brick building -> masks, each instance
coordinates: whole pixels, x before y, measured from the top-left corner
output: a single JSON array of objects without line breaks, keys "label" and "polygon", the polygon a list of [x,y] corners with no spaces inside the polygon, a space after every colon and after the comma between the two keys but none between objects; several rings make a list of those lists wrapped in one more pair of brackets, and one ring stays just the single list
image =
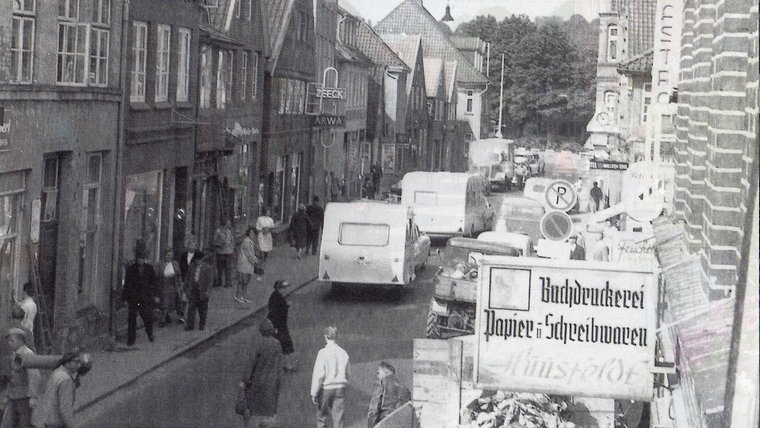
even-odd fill
[{"label": "brick building", "polygon": [[43,299],[47,302],[39,308],[52,318],[56,349],[63,350],[85,338],[107,333],[109,325],[109,302],[113,264],[115,169],[120,133],[120,116],[124,111],[119,68],[122,56],[122,18],[126,6],[119,0],[82,0],[78,2],[25,0],[8,2],[0,15],[0,39],[6,41],[0,49],[0,188],[1,226],[0,243],[0,323],[10,325],[11,295],[19,299],[21,286],[31,278],[30,256],[38,250]]}]

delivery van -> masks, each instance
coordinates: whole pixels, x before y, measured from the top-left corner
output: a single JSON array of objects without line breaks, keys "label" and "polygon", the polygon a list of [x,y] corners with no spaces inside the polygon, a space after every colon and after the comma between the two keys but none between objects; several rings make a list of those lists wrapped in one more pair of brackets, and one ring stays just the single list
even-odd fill
[{"label": "delivery van", "polygon": [[493,223],[494,211],[486,198],[486,182],[480,174],[474,173],[432,172],[418,172],[407,173],[403,178],[401,204],[414,210],[415,218],[420,230],[431,236],[449,237],[454,236],[476,236],[480,231],[490,230]]},{"label": "delivery van", "polygon": [[415,278],[416,269],[425,267],[430,246],[430,238],[421,232],[415,223],[413,211],[401,205],[377,201],[362,200],[348,203],[331,202],[327,204],[325,211],[318,271],[320,280],[334,283],[357,283],[402,285],[411,283]]}]

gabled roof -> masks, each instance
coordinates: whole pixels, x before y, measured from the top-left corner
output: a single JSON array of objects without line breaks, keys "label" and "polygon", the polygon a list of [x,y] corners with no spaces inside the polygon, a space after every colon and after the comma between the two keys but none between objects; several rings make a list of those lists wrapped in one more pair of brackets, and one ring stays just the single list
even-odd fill
[{"label": "gabled roof", "polygon": [[435,98],[438,94],[438,88],[442,85],[444,80],[443,75],[443,60],[440,58],[424,57],[423,59],[425,76],[426,96],[429,98]]},{"label": "gabled roof", "polygon": [[294,0],[268,0],[260,2],[264,18],[265,34],[268,39],[267,48],[269,55],[267,63],[267,68],[270,73],[273,72],[276,67],[288,28],[288,24],[293,10]]},{"label": "gabled roof", "polygon": [[656,14],[657,0],[613,0],[612,5],[612,10],[618,13],[627,30],[627,35],[628,41],[627,52],[628,58],[633,58],[648,51],[653,48],[654,42],[654,25]]},{"label": "gabled roof", "polygon": [[211,39],[233,44],[234,41],[229,33],[231,22],[234,12],[235,0],[218,0],[217,7],[210,8],[206,8],[206,12],[207,22],[200,25],[200,29],[211,37]]},{"label": "gabled roof", "polygon": [[381,37],[391,49],[395,51],[398,56],[407,66],[410,70],[411,77],[407,79],[407,94],[411,93],[411,89],[414,81],[413,76],[417,70],[417,56],[421,49],[421,38],[419,34],[410,36],[406,34],[381,34]]},{"label": "gabled roof", "polygon": [[457,81],[461,84],[477,84],[481,85],[489,83],[489,79],[477,70],[468,62],[464,56],[450,40],[440,27],[440,23],[422,6],[418,0],[405,0],[394,9],[375,26],[375,30],[380,34],[404,33],[421,35],[424,55],[432,57],[439,57],[445,60],[456,60],[459,64],[457,71]]},{"label": "gabled roof", "polygon": [[446,99],[449,103],[453,102],[456,95],[455,88],[456,76],[456,72],[458,65],[457,61],[452,60],[450,61],[445,61],[444,66],[444,87]]},{"label": "gabled roof", "polygon": [[647,74],[651,73],[653,64],[653,49],[639,55],[624,63],[619,64],[617,68],[618,72],[625,74]]},{"label": "gabled roof", "polygon": [[369,58],[376,64],[385,66],[401,68],[408,73],[410,70],[399,56],[383,40],[366,22],[361,22],[357,31],[357,47]]}]

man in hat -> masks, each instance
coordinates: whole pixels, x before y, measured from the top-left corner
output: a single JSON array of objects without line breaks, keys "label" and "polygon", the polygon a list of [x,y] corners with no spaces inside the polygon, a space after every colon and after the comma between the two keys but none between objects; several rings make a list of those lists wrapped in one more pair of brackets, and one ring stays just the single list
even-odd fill
[{"label": "man in hat", "polygon": [[385,361],[381,361],[378,367],[374,391],[370,402],[368,414],[368,428],[372,428],[391,413],[395,410],[411,400],[411,394],[408,388],[400,382],[396,375],[395,367]]},{"label": "man in hat", "polygon": [[311,399],[318,409],[317,428],[326,428],[328,418],[332,418],[333,428],[343,428],[343,422],[346,388],[350,374],[349,357],[345,350],[336,343],[338,329],[334,326],[327,326],[324,331],[325,346],[318,352],[314,366],[310,391]]},{"label": "man in hat", "polygon": [[[10,363],[11,369],[6,392],[8,400],[2,418],[2,428],[19,427],[26,427],[31,426],[32,407],[35,407],[38,394],[40,375],[38,370],[25,368],[15,363]],[[11,356],[13,362],[18,355],[35,355],[33,351],[25,345],[26,333],[22,328],[11,328],[4,334],[9,349],[13,352]]]},{"label": "man in hat", "polygon": [[153,312],[154,304],[158,302],[158,281],[154,268],[148,261],[148,252],[144,240],[138,239],[135,246],[135,262],[126,269],[123,293],[123,298],[128,306],[128,332],[127,345],[131,346],[136,342],[137,315],[139,314],[142,320],[148,337],[151,343],[154,339],[153,332]]},{"label": "man in hat", "polygon": [[297,371],[294,359],[294,348],[287,324],[289,305],[280,291],[290,286],[289,282],[282,280],[277,280],[273,286],[274,289],[269,298],[268,305],[268,319],[271,320],[276,330],[274,337],[280,342],[284,359],[284,370],[288,372],[293,372]]},{"label": "man in hat", "polygon": [[61,359],[58,366],[51,374],[48,380],[44,397],[40,406],[39,415],[34,416],[46,427],[72,428],[75,426],[74,419],[74,409],[75,391],[79,384],[79,379],[92,367],[92,361],[88,354],[81,354],[77,351],[68,351]]},{"label": "man in hat", "polygon": [[573,234],[569,237],[570,249],[570,260],[585,260],[585,251],[584,247],[577,243],[578,239],[577,234]]}]

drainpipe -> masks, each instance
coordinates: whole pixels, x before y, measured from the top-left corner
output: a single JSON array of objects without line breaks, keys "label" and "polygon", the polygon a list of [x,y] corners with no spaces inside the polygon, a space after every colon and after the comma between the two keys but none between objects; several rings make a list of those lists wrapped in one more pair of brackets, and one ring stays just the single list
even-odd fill
[{"label": "drainpipe", "polygon": [[129,27],[129,14],[130,0],[123,0],[122,30],[121,37],[121,49],[119,63],[119,87],[122,97],[119,107],[117,144],[115,154],[115,182],[113,220],[113,246],[112,257],[111,288],[109,295],[109,332],[114,340],[116,335],[114,315],[116,298],[115,294],[121,287],[120,267],[122,224],[121,220],[123,184],[123,154],[126,137],[125,121],[126,111],[129,107],[126,101],[127,94],[126,90],[127,62]]}]

